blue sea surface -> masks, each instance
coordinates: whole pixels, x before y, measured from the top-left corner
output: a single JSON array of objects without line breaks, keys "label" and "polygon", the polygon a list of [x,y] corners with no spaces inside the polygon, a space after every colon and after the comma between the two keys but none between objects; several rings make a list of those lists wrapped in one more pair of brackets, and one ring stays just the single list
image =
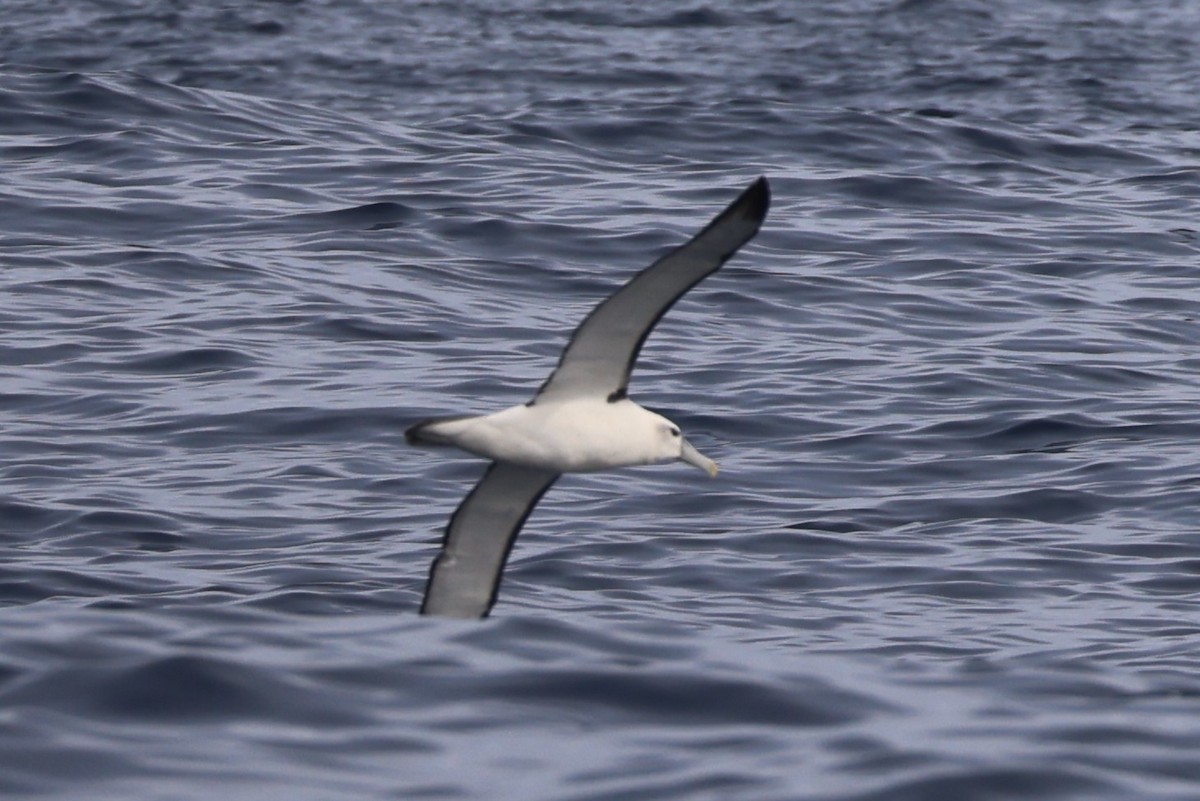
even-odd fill
[{"label": "blue sea surface", "polygon": [[[301,1],[227,4],[90,1],[4,4],[0,64],[0,798],[142,801],[369,799],[839,801],[1200,800],[1200,6],[1190,3],[893,0],[619,3]],[[761,234],[660,321],[635,371],[631,396],[672,419],[723,469],[714,481],[681,464],[565,477],[541,501],[517,542],[492,618],[463,622],[416,615],[445,521],[485,467],[465,454],[407,448],[403,428],[428,415],[495,410],[530,398],[583,314],[637,271],[696,231],[760,173],[771,179],[775,202]]]}]

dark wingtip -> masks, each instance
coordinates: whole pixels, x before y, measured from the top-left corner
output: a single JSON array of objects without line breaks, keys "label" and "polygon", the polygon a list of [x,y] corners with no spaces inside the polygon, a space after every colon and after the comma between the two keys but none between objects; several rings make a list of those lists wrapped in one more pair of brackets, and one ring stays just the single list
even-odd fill
[{"label": "dark wingtip", "polygon": [[748,187],[737,201],[738,205],[744,204],[745,215],[760,222],[765,219],[770,206],[771,194],[769,182],[766,176],[761,176]]}]

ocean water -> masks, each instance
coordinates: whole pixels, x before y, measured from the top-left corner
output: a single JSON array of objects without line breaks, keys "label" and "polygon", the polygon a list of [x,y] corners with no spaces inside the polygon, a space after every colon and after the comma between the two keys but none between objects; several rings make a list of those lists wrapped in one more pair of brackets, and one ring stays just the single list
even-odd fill
[{"label": "ocean water", "polygon": [[[869,801],[1200,798],[1200,49],[1200,12],[1194,3],[878,0],[669,4],[288,2],[197,4],[98,1],[5,4],[0,65],[0,795],[7,799],[372,799]],[[760,173],[771,178],[775,201],[761,235],[669,312],[646,345],[630,393],[676,421],[723,469],[714,481],[681,464],[563,478],[540,503],[518,541],[492,618],[480,623],[426,619],[415,614],[444,523],[485,466],[467,456],[406,448],[403,427],[427,415],[497,409],[529,398],[583,314],[636,271],[691,234]]]}]

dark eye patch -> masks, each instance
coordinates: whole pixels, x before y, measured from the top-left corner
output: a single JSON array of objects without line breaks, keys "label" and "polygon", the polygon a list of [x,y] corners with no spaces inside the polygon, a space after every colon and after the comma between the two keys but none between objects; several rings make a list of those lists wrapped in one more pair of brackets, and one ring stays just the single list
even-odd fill
[{"label": "dark eye patch", "polygon": [[671,427],[669,430],[671,435],[677,437],[681,435],[681,433],[679,429],[675,427]]}]

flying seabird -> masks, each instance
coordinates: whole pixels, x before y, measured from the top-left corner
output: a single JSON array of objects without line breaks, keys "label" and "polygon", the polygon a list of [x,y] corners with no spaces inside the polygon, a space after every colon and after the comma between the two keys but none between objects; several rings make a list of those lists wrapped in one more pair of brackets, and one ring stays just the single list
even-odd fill
[{"label": "flying seabird", "polygon": [[769,182],[762,176],[691,240],[654,262],[592,310],[573,334],[555,369],[529,402],[488,415],[443,417],[420,422],[405,431],[408,444],[450,445],[492,460],[483,477],[449,519],[440,551],[432,566],[420,613],[465,618],[486,617],[496,600],[502,571],[518,532],[535,505],[561,474],[682,460],[715,477],[718,465],[694,449],[673,422],[636,404],[627,397],[628,382],[640,349],[658,320],[686,292],[716,270],[759,231],[770,204]]}]

